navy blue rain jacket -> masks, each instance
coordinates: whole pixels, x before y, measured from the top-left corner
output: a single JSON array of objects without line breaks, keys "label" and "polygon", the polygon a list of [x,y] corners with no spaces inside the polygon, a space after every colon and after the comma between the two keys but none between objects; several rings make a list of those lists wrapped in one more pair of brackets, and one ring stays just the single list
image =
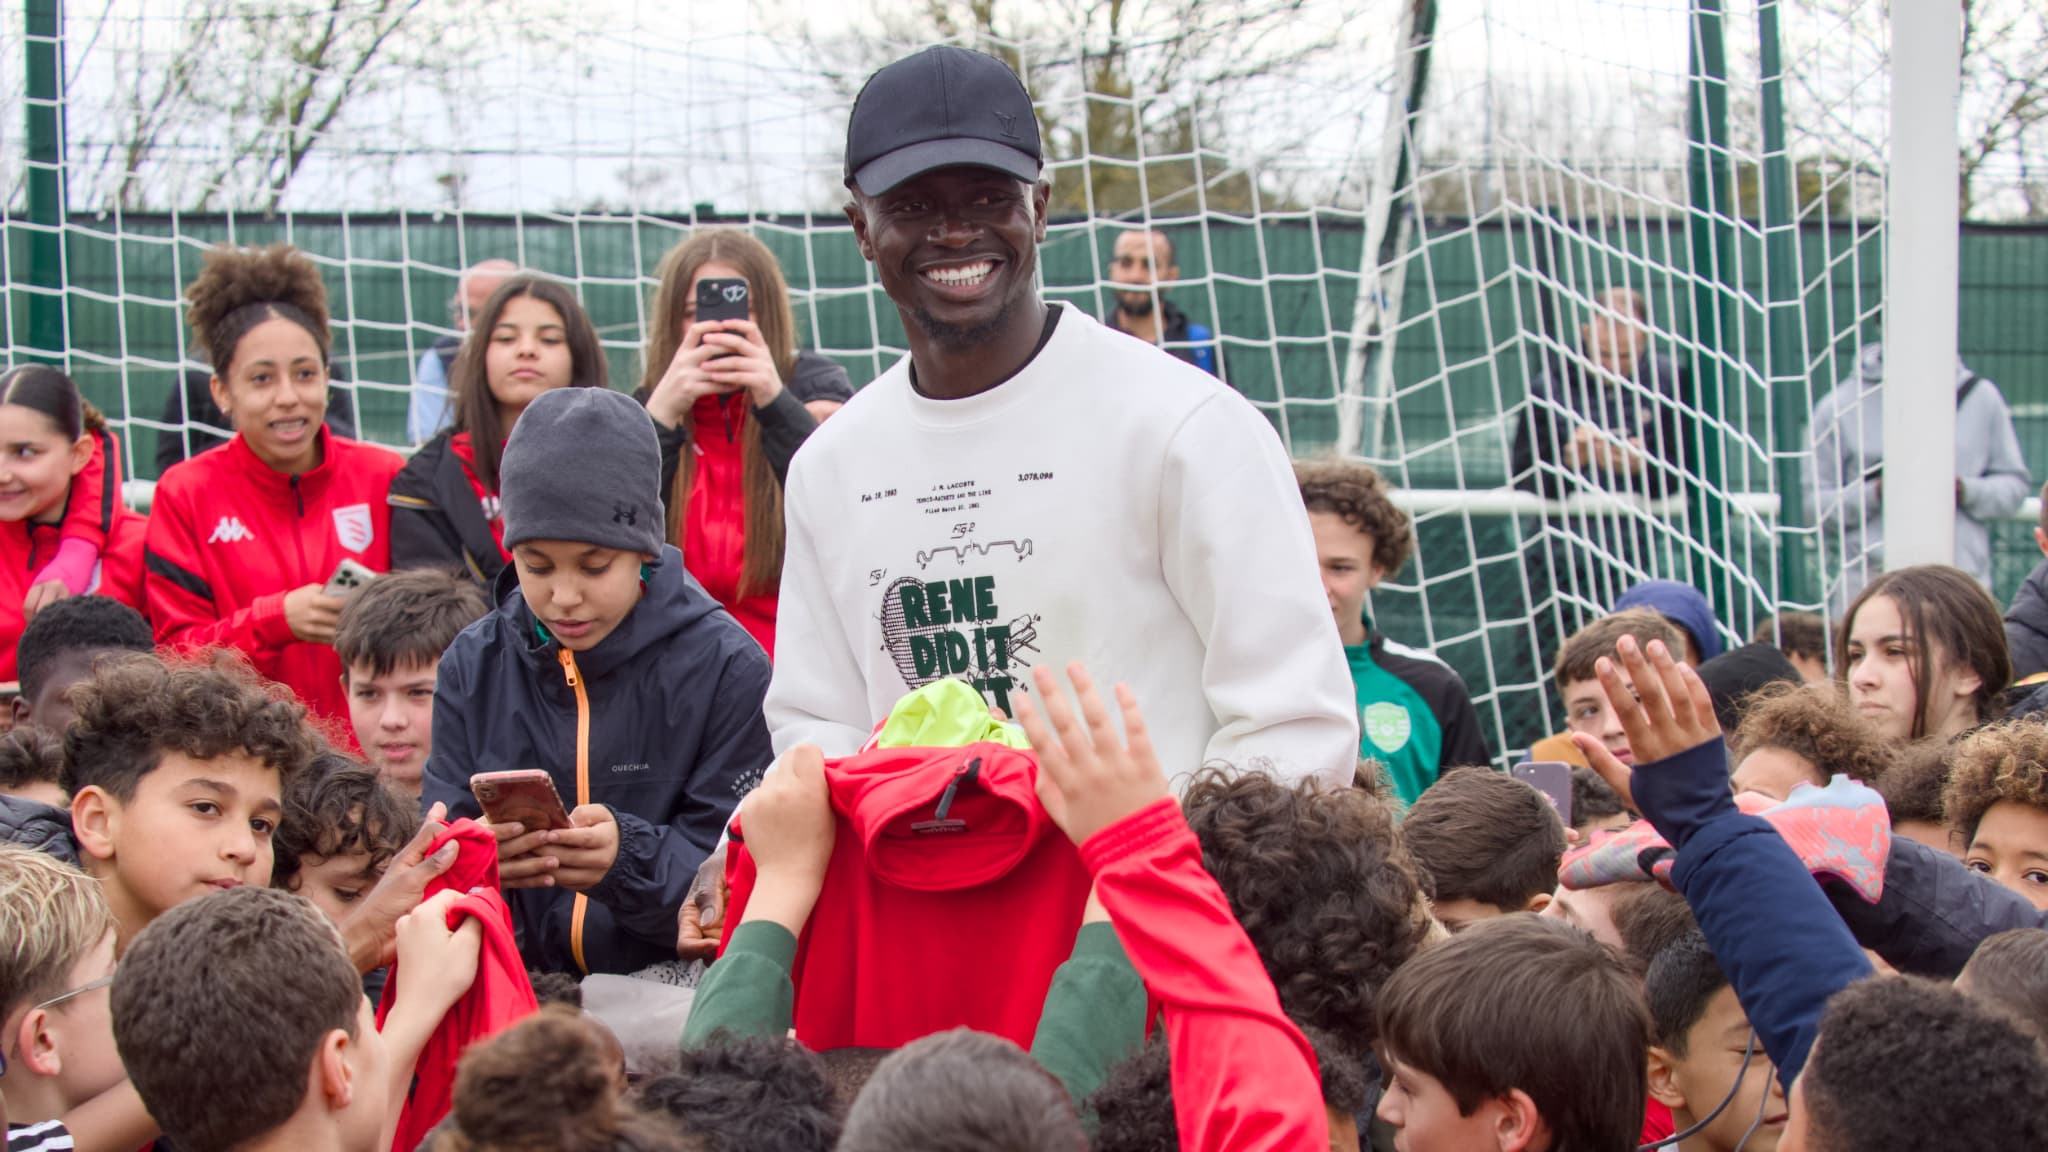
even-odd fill
[{"label": "navy blue rain jacket", "polygon": [[1869,962],[1797,854],[1763,818],[1739,812],[1731,794],[1725,744],[1718,738],[1657,762],[1635,767],[1631,786],[1639,810],[1677,851],[1671,882],[1682,893],[1788,1094],[1811,1049],[1827,1002],[1838,991],[1872,972]]},{"label": "navy blue rain jacket", "polygon": [[[431,755],[424,772],[422,810],[441,800],[452,818],[481,815],[467,782],[474,773],[535,768],[548,770],[567,808],[578,806],[579,759],[587,776],[589,802],[609,806],[619,823],[620,849],[611,871],[583,897],[558,888],[507,891],[524,959],[544,971],[626,973],[676,958],[679,910],[696,871],[714,847],[738,802],[774,758],[762,709],[771,664],[760,646],[685,572],[680,553],[670,545],[644,576],[645,595],[614,632],[589,651],[573,654],[579,685],[571,683],[559,645],[539,627],[509,566],[496,583],[498,609],[460,634],[439,663]],[[588,709],[588,747],[578,754],[579,707]]]}]

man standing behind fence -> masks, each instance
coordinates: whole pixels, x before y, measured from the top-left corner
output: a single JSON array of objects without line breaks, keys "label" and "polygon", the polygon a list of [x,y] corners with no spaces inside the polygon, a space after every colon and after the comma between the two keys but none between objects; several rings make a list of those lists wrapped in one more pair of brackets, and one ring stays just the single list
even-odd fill
[{"label": "man standing behind fence", "polygon": [[777,752],[811,741],[833,756],[854,752],[905,692],[942,677],[965,679],[1006,712],[1028,687],[1030,667],[1085,660],[1105,683],[1127,682],[1144,706],[1163,764],[1182,777],[1212,760],[1348,786],[1359,740],[1349,674],[1319,586],[1312,542],[1285,452],[1265,418],[1220,382],[1069,307],[1042,301],[1035,279],[1049,196],[1031,99],[1013,72],[994,56],[938,46],[887,66],[870,78],[854,106],[848,131],[846,211],[860,249],[902,317],[911,353],[858,394],[794,459],[786,492],[787,535],[775,672],[765,708]]},{"label": "man standing behind fence", "polygon": [[1210,328],[1192,321],[1156,285],[1162,281],[1176,281],[1181,277],[1171,238],[1161,231],[1131,230],[1116,236],[1108,277],[1117,290],[1113,294],[1116,305],[1107,321],[1111,327],[1161,347],[1173,355],[1213,375],[1217,375],[1217,351]]},{"label": "man standing behind fence", "polygon": [[[1588,618],[1604,615],[1623,591],[1643,578],[1674,575],[1673,563],[1659,558],[1679,549],[1677,519],[1652,515],[1632,503],[1682,494],[1690,447],[1680,419],[1687,385],[1675,360],[1651,349],[1648,307],[1640,292],[1621,287],[1599,293],[1579,334],[1579,355],[1544,357],[1534,376],[1513,444],[1511,476],[1515,486],[1553,500],[1590,496],[1585,507],[1545,517],[1539,543],[1525,561],[1532,613],[1540,622],[1538,644],[1546,658],[1561,637],[1577,630]],[[1602,493],[1636,498],[1624,503],[1602,502]]]},{"label": "man standing behind fence", "polygon": [[451,320],[458,334],[438,338],[419,362],[409,400],[407,429],[411,444],[418,445],[432,439],[452,423],[454,404],[449,385],[453,362],[470,327],[472,317],[481,313],[496,289],[519,269],[511,260],[490,258],[463,271],[457,291],[450,301]]}]

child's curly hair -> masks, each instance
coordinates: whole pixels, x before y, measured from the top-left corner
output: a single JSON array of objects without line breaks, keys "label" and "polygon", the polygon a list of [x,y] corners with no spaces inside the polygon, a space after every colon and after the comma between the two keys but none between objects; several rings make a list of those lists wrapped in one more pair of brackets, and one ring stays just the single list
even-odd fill
[{"label": "child's curly hair", "polygon": [[1297,462],[1295,470],[1301,495],[1308,511],[1333,513],[1357,530],[1372,537],[1374,544],[1374,561],[1389,578],[1399,573],[1413,553],[1415,539],[1410,516],[1393,502],[1386,480],[1372,467],[1361,462],[1340,458]]},{"label": "child's curly hair", "polygon": [[225,376],[240,340],[255,326],[274,317],[290,320],[309,332],[319,348],[323,364],[327,362],[331,347],[327,293],[316,263],[303,252],[285,243],[259,247],[215,246],[207,251],[202,271],[187,289],[187,322],[216,373]]},{"label": "child's curly hair", "polygon": [[1754,693],[1743,705],[1742,718],[1732,737],[1732,763],[1737,763],[1759,749],[1776,748],[1798,755],[1817,768],[1824,780],[1840,773],[1861,782],[1874,784],[1892,767],[1894,753],[1879,731],[1856,714],[1839,692],[1830,686],[1777,684]]},{"label": "child's curly hair", "polygon": [[1943,810],[1950,833],[1966,846],[1973,841],[1982,818],[1994,804],[2008,801],[2048,811],[2048,726],[2035,721],[2009,721],[1980,729],[1953,745],[1948,781],[1943,793]]},{"label": "child's curly hair", "polygon": [[1416,869],[1397,835],[1392,806],[1359,789],[1325,790],[1314,785],[1291,786],[1259,772],[1233,776],[1212,767],[1194,779],[1183,802],[1188,822],[1200,842],[1203,858],[1266,967],[1286,1011],[1299,1021],[1325,1029],[1353,1055],[1368,1055],[1376,1036],[1375,1002],[1380,986],[1422,946],[1430,925]]},{"label": "child's curly hair", "polygon": [[552,1004],[494,1037],[467,1050],[459,1063],[452,1109],[453,1131],[444,1128],[434,1147],[439,1152],[680,1152],[691,1145],[624,1101],[598,1031],[572,1008]]}]

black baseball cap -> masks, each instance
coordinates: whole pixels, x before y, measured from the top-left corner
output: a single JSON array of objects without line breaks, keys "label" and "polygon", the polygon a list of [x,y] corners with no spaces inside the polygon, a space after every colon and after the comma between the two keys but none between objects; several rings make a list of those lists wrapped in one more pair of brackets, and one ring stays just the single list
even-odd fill
[{"label": "black baseball cap", "polygon": [[1042,170],[1041,139],[1030,96],[1017,76],[1000,58],[954,46],[935,46],[885,66],[870,77],[856,98],[847,130],[846,180],[867,195],[879,195],[917,175],[942,167],[965,165],[994,169],[1025,181],[1037,181]]}]

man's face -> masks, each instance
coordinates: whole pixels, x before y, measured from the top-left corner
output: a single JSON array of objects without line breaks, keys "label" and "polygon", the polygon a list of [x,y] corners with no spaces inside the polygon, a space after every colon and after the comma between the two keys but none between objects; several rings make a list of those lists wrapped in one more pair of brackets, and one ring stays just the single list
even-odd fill
[{"label": "man's face", "polygon": [[[1177,280],[1180,273],[1169,253],[1169,241],[1155,233],[1133,231],[1121,234],[1115,241],[1108,279],[1115,284],[1148,287],[1157,282]],[[1148,315],[1154,304],[1150,291],[1121,291],[1116,294],[1122,310],[1133,315]]]},{"label": "man's face", "polygon": [[641,597],[641,568],[651,557],[578,542],[541,540],[523,542],[513,550],[519,585],[530,609],[564,648],[573,652],[585,652],[597,646],[619,626]]},{"label": "man's face", "polygon": [[1589,735],[1599,740],[1624,766],[1634,763],[1626,733],[1599,680],[1571,681],[1562,692],[1568,728],[1572,733]]},{"label": "man's face", "polygon": [[[1686,1114],[1689,1123],[1701,1121],[1726,1099],[1728,1105],[1698,1134],[1698,1146],[1713,1152],[1774,1152],[1788,1120],[1788,1106],[1771,1062],[1759,1044],[1749,1058],[1746,1073],[1743,1060],[1753,1032],[1732,987],[1723,987],[1713,996],[1702,1015],[1687,1032],[1684,1056],[1659,1048],[1651,1059],[1665,1065],[1669,1076],[1652,1076],[1653,1092],[1663,1103]],[[1753,1124],[1756,1130],[1743,1140]]]},{"label": "man's face", "polygon": [[1580,326],[1582,350],[1603,373],[1625,379],[1633,379],[1642,341],[1641,332],[1626,318],[1603,315]]},{"label": "man's face", "polygon": [[[239,750],[205,761],[167,750],[157,768],[141,776],[132,795],[125,803],[91,786],[73,800],[74,823],[79,826],[81,846],[98,862],[101,880],[120,892],[116,910],[126,907],[151,918],[182,903],[217,890],[248,884],[269,884],[273,858],[272,837],[281,813],[281,781],[277,769]],[[80,820],[81,812],[102,809],[104,814]],[[97,794],[91,803],[83,793]]]},{"label": "man's face", "polygon": [[352,726],[364,753],[386,782],[406,796],[417,798],[420,792],[423,767],[430,752],[434,700],[438,664],[438,660],[426,665],[397,665],[381,677],[369,674],[375,670],[366,663],[352,666],[345,677]]},{"label": "man's face", "polygon": [[969,348],[994,340],[1036,297],[1036,247],[1044,239],[1049,183],[1029,184],[990,169],[956,166],[927,172],[875,197],[858,196],[846,209],[863,256],[873,264],[886,293],[906,319],[932,341],[953,349]]}]

